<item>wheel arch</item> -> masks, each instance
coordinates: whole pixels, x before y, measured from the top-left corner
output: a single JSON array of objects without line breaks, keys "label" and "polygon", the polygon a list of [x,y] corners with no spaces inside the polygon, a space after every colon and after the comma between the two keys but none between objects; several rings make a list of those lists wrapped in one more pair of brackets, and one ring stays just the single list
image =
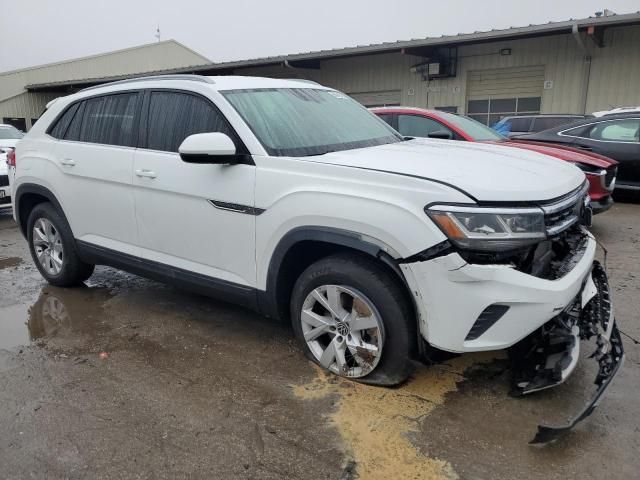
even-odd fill
[{"label": "wheel arch", "polygon": [[15,196],[15,213],[17,222],[24,237],[27,238],[27,221],[30,213],[38,204],[47,202],[51,203],[64,217],[64,212],[59,201],[53,193],[47,188],[41,185],[30,183],[25,183],[18,186]]},{"label": "wheel arch", "polygon": [[[305,226],[296,228],[284,235],[274,250],[268,266],[265,292],[259,292],[258,300],[261,311],[269,316],[284,320],[289,318],[289,308],[292,288],[299,275],[312,263],[332,254],[346,251],[365,256],[378,262],[383,265],[389,274],[398,281],[405,292],[407,299],[413,311],[415,321],[419,332],[418,317],[418,311],[415,300],[396,260],[381,245],[368,241],[358,233],[330,227],[312,226]],[[418,339],[420,351],[422,342]]]}]

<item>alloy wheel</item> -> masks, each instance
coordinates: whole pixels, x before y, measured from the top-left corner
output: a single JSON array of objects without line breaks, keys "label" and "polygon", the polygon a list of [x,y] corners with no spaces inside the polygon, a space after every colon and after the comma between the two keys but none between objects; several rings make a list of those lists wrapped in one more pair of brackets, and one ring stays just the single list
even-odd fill
[{"label": "alloy wheel", "polygon": [[44,218],[38,218],[34,224],[33,229],[32,242],[36,256],[40,264],[49,275],[56,276],[60,274],[64,264],[64,250],[60,233],[48,219]]},{"label": "alloy wheel", "polygon": [[337,285],[324,285],[316,288],[308,294],[303,304],[301,314],[301,324],[304,338],[312,354],[323,367],[339,375],[354,378],[362,377],[372,372],[380,361],[384,339],[384,331],[381,317],[374,305],[365,295],[354,289]]}]

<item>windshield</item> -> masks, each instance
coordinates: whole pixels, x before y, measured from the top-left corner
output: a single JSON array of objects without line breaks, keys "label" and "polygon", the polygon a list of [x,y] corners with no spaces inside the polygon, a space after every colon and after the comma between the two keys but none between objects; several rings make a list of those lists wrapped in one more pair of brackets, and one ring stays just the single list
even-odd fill
[{"label": "windshield", "polygon": [[439,114],[448,122],[454,125],[471,137],[475,141],[498,141],[505,140],[506,138],[487,126],[471,118],[464,116],[440,112]]},{"label": "windshield", "polygon": [[337,91],[306,88],[269,88],[263,89],[230,90],[221,92],[242,117],[270,155],[279,156],[301,156],[320,155],[330,152],[393,143],[402,141],[402,137],[384,122],[348,96]]},{"label": "windshield", "polygon": [[12,126],[0,126],[0,139],[19,139],[23,137],[24,133]]}]

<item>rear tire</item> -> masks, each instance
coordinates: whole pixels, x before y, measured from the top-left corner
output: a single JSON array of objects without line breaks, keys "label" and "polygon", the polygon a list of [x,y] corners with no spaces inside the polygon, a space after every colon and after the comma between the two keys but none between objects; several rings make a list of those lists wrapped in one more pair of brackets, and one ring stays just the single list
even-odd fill
[{"label": "rear tire", "polygon": [[322,259],[308,267],[300,276],[294,286],[291,299],[291,316],[294,333],[308,358],[333,373],[364,383],[385,386],[392,386],[404,382],[411,373],[417,341],[413,310],[399,282],[382,266],[367,257],[356,254],[337,254]]},{"label": "rear tire", "polygon": [[36,206],[29,215],[27,223],[27,237],[31,254],[34,262],[42,275],[50,284],[61,287],[67,287],[80,284],[89,278],[93,272],[95,266],[84,262],[78,256],[74,237],[66,219],[49,203],[41,203]]}]

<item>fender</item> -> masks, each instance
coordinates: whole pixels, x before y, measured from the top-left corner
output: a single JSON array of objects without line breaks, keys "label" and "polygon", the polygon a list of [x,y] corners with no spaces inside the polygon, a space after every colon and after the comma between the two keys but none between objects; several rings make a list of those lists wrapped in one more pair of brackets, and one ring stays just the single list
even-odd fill
[{"label": "fender", "polygon": [[54,206],[64,217],[64,211],[62,208],[60,203],[54,194],[47,188],[37,184],[29,183],[24,183],[19,185],[16,191],[15,198],[15,217],[23,235],[26,239],[26,219],[22,219],[20,216],[21,212],[20,204],[23,196],[30,193],[39,195],[45,198],[54,205]]},{"label": "fender", "polygon": [[287,253],[297,244],[304,241],[316,241],[349,248],[359,251],[384,262],[398,277],[406,287],[406,282],[396,260],[379,245],[373,243],[363,239],[361,234],[354,232],[331,227],[313,226],[296,227],[284,235],[276,247],[272,255],[267,272],[266,292],[259,292],[259,303],[261,312],[271,317],[282,318],[284,312],[280,311],[278,304],[278,278],[283,261]]}]

